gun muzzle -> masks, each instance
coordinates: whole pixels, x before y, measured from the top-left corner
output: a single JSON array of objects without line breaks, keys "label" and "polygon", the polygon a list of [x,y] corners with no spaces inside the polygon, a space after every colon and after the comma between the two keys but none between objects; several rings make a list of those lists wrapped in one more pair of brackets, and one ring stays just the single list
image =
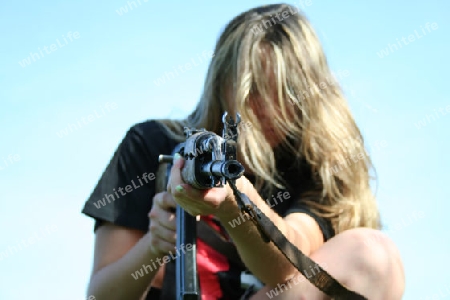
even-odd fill
[{"label": "gun muzzle", "polygon": [[230,160],[228,161],[216,161],[208,163],[202,166],[202,173],[215,176],[224,177],[228,179],[233,180],[237,179],[242,176],[245,170],[243,166],[239,162],[235,160]]}]

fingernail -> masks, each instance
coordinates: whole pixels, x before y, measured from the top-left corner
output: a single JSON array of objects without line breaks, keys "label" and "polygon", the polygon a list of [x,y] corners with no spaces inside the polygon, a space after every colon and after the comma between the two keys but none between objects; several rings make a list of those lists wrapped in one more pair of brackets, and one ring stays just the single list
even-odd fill
[{"label": "fingernail", "polygon": [[175,153],[174,158],[174,163],[177,161],[181,158],[181,155],[179,153]]},{"label": "fingernail", "polygon": [[177,185],[176,187],[176,191],[181,192],[185,191],[184,190],[184,189],[181,185]]}]

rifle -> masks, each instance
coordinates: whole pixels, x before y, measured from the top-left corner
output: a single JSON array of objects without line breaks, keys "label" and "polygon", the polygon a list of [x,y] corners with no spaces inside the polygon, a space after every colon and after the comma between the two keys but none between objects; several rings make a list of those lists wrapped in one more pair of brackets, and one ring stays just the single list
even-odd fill
[{"label": "rifle", "polygon": [[[227,113],[225,113],[222,119],[224,126],[222,137],[212,132],[207,131],[204,129],[191,129],[186,126],[184,132],[186,137],[186,141],[178,145],[173,151],[171,156],[165,155],[159,155],[159,163],[170,163],[167,169],[166,178],[168,178],[174,153],[178,153],[185,159],[185,163],[181,173],[183,180],[187,183],[198,189],[207,189],[215,187],[222,187],[229,180],[234,180],[239,178],[244,172],[244,167],[236,160],[237,127],[240,121],[240,115],[237,113],[236,124],[232,119],[227,120]],[[190,250],[186,249],[176,260],[176,291],[177,299],[190,300],[200,299],[200,291],[197,278],[196,249],[196,240],[197,236],[196,227],[196,219],[179,206],[176,209],[177,222],[176,233],[177,237],[176,242],[176,249],[180,249],[188,245],[192,245]]]},{"label": "rifle", "polygon": [[[232,189],[236,200],[242,212],[248,214],[259,231],[262,238],[266,243],[272,242],[289,261],[314,285],[320,290],[334,299],[357,300],[367,299],[356,292],[347,289],[321,267],[292,244],[266,215],[260,211],[256,205],[244,194],[237,189],[235,181],[243,175],[245,169],[236,159],[238,134],[237,127],[240,122],[240,115],[236,114],[236,121],[226,119],[227,111],[222,118],[224,126],[221,137],[204,129],[193,129],[185,127],[186,141],[178,145],[172,154],[178,153],[186,160],[181,173],[184,182],[189,184],[198,189],[207,189],[215,187],[223,187],[227,182]],[[177,299],[189,300],[200,299],[200,292],[198,284],[196,266],[196,219],[183,210],[180,206],[177,206],[177,236],[176,247],[179,249],[190,243],[193,247],[180,256],[176,261],[176,295]],[[160,155],[159,161],[169,163],[173,162],[173,156]],[[319,271],[312,276],[305,271],[314,268]],[[171,169],[167,168],[167,177]]]}]

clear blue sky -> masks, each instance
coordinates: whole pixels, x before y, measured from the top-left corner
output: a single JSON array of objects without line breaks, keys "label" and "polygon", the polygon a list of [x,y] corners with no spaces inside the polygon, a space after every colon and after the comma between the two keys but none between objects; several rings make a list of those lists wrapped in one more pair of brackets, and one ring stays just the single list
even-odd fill
[{"label": "clear blue sky", "polygon": [[[211,53],[220,31],[231,18],[250,7],[271,3],[266,1],[177,1],[159,2],[142,0],[126,12],[119,9],[128,5],[126,0],[100,1],[79,0],[75,2],[47,1],[4,2],[0,11],[1,44],[0,51],[0,299],[14,300],[19,299],[75,300],[84,299],[93,256],[93,221],[79,212],[128,128],[134,124],[151,118],[184,116],[193,108],[200,95],[208,62],[198,60],[205,53]],[[378,173],[377,195],[386,232],[398,245],[405,264],[407,285],[404,299],[427,299],[435,294],[450,297],[450,283],[446,272],[450,267],[450,247],[446,221],[449,204],[450,101],[448,94],[450,39],[449,2],[445,1],[324,1],[312,0],[303,4],[298,0],[290,3],[303,9],[315,27],[322,41],[332,69],[340,78],[355,117],[366,139]],[[162,77],[176,67],[196,59],[197,66],[162,83]]]}]

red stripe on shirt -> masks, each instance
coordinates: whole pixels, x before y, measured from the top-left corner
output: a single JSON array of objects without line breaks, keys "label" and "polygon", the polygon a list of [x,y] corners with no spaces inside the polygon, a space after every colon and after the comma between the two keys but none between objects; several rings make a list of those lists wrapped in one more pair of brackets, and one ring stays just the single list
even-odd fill
[{"label": "red stripe on shirt", "polygon": [[[218,272],[228,271],[230,267],[228,260],[225,256],[221,254],[201,240],[197,238],[197,268],[201,292],[202,295],[201,300],[214,300],[219,299],[224,296],[220,286],[219,278],[217,275]],[[216,224],[213,224],[210,217],[201,217],[216,230],[219,229]]]}]

